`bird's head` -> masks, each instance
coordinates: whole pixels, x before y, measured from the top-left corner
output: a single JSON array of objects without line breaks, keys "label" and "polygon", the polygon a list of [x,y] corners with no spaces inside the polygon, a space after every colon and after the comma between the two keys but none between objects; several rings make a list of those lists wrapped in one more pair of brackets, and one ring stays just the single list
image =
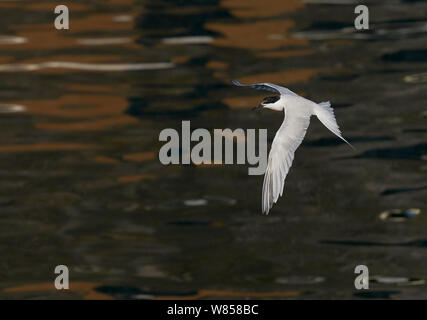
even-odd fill
[{"label": "bird's head", "polygon": [[255,109],[266,108],[277,111],[282,111],[284,107],[283,104],[282,102],[281,104],[281,97],[279,96],[270,96],[265,98],[264,98],[261,103],[257,106],[252,109]]}]

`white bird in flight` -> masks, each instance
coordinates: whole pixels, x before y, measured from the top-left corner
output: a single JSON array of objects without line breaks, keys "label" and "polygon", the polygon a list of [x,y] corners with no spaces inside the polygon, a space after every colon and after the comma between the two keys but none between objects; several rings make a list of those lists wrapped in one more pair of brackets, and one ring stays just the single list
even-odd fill
[{"label": "white bird in flight", "polygon": [[260,83],[244,85],[234,79],[232,83],[237,86],[246,86],[279,94],[279,96],[273,96],[267,97],[262,100],[261,104],[253,109],[266,108],[277,111],[284,111],[285,115],[283,123],[276,133],[271,148],[268,159],[268,163],[264,177],[262,196],[262,212],[267,214],[273,205],[283,193],[285,179],[292,164],[294,157],[294,153],[303,140],[310,122],[310,117],[314,115],[331,131],[345,142],[352,148],[355,149],[347,140],[343,138],[335,118],[330,102],[322,102],[318,104],[312,101],[300,96],[288,89],[271,83]]}]

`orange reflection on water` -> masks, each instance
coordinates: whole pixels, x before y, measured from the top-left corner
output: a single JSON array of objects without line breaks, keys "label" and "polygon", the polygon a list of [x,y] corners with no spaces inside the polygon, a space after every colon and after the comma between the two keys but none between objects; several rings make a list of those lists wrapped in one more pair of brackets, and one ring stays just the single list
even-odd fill
[{"label": "orange reflection on water", "polygon": [[129,175],[118,177],[117,181],[121,183],[129,183],[138,182],[142,180],[150,179],[154,179],[155,177],[154,175],[150,174],[136,174],[134,175]]},{"label": "orange reflection on water", "polygon": [[124,5],[128,6],[133,4],[136,1],[134,0],[106,0],[103,2],[105,2],[109,5],[123,6]]},{"label": "orange reflection on water", "polygon": [[93,160],[98,163],[105,164],[116,164],[120,162],[116,159],[110,157],[102,156],[96,156]]},{"label": "orange reflection on water", "polygon": [[157,153],[153,151],[149,151],[151,152],[144,152],[128,154],[123,155],[123,159],[128,161],[139,162],[150,160],[153,160],[157,158]]},{"label": "orange reflection on water", "polygon": [[96,146],[88,144],[73,143],[65,142],[56,142],[52,143],[46,142],[41,142],[37,143],[31,144],[7,145],[0,145],[0,152],[27,152],[32,151],[36,152],[43,151],[68,151],[83,150],[92,149],[96,148]]},{"label": "orange reflection on water", "polygon": [[[38,2],[22,3],[16,2],[16,7],[20,7],[21,8],[24,6],[26,10],[39,11],[50,12],[54,13],[54,8],[60,4],[49,2]],[[75,13],[75,12],[86,11],[91,8],[89,6],[82,3],[79,3],[67,2],[66,5],[68,7],[69,11]]]},{"label": "orange reflection on water", "polygon": [[240,18],[255,18],[268,17],[278,15],[295,11],[300,8],[304,7],[304,3],[299,0],[265,0],[261,1],[257,0],[222,0],[220,3],[221,6],[225,7],[230,10],[233,15]]},{"label": "orange reflection on water", "polygon": [[305,50],[295,50],[277,51],[261,52],[257,54],[257,56],[267,58],[283,58],[299,56],[310,55],[315,53],[315,51],[313,50],[307,49]]},{"label": "orange reflection on water", "polygon": [[[117,55],[91,54],[90,55],[86,54],[60,54],[53,57],[49,57],[49,61],[70,61],[82,63],[95,63],[116,62],[120,62],[121,57]],[[20,59],[20,63],[42,63],[47,61],[45,57],[41,58],[39,57],[29,59],[21,60]]]},{"label": "orange reflection on water", "polygon": [[[54,26],[54,20],[55,18],[54,9],[58,3],[34,2],[23,2],[11,3],[0,2],[0,6],[8,8],[16,8],[16,10],[22,10],[22,14],[23,19],[19,19],[16,24],[10,26],[11,34],[25,38],[27,41],[15,45],[11,47],[10,44],[0,44],[0,48],[18,50],[36,49],[37,51],[49,49],[65,49],[86,46],[77,41],[84,34],[88,32],[96,32],[102,34],[101,38],[106,36],[110,32],[114,32],[114,37],[121,37],[117,34],[126,34],[126,38],[137,39],[133,29],[134,25],[134,19],[138,13],[132,5],[135,0],[117,0],[115,1],[109,1],[109,8],[110,12],[99,13],[94,6],[81,3],[66,3],[70,13],[70,22],[68,30],[57,30]],[[27,23],[25,18],[32,11],[51,13],[51,18],[42,23]],[[133,41],[119,43],[120,47],[136,49],[140,49],[141,45],[137,44]],[[118,22],[115,21],[116,16],[124,14],[132,18],[127,20]]]},{"label": "orange reflection on water", "polygon": [[[12,45],[6,43],[0,44],[0,48],[17,51],[15,61],[1,56],[0,63],[5,64],[17,61],[21,68],[14,72],[31,72],[39,74],[66,74],[82,72],[78,68],[71,70],[60,65],[56,67],[51,67],[53,62],[87,63],[96,66],[103,64],[107,66],[111,63],[122,64],[133,64],[127,56],[136,56],[142,46],[131,41],[118,44],[107,44],[107,47],[118,47],[131,50],[124,55],[120,54],[112,54],[105,50],[100,53],[99,49],[94,49],[94,53],[81,50],[86,46],[91,44],[90,38],[101,39],[105,37],[133,39],[138,36],[134,26],[133,18],[138,14],[133,5],[135,0],[110,0],[98,5],[108,6],[108,12],[100,11],[91,3],[72,3],[66,4],[70,11],[70,30],[56,30],[54,26],[54,9],[58,3],[46,2],[30,2],[8,3],[7,7],[19,8],[22,19],[17,19],[16,24],[10,25],[11,35],[22,37],[28,41]],[[135,123],[139,120],[125,114],[128,104],[126,96],[129,89],[129,84],[120,84],[116,86],[81,84],[75,83],[64,89],[63,95],[52,97],[48,99],[35,99],[20,101],[13,101],[13,103],[26,106],[28,114],[54,117],[58,119],[39,120],[34,126],[39,129],[61,131],[85,131],[104,130],[119,125],[126,125]],[[45,20],[41,23],[28,23],[26,17],[33,11],[40,12],[44,11],[52,13],[51,18]],[[32,49],[37,54],[20,57],[19,50],[27,52]],[[97,34],[101,36],[85,36],[86,42],[79,42],[84,34]],[[129,19],[114,21],[118,15],[126,15]],[[72,54],[64,53],[64,49],[75,49]],[[31,68],[45,62],[41,68]],[[51,63],[46,69],[46,63]]]},{"label": "orange reflection on water", "polygon": [[223,61],[211,60],[213,61],[209,61],[206,65],[207,68],[212,69],[228,69],[229,65],[229,63]]},{"label": "orange reflection on water", "polygon": [[27,105],[28,112],[34,114],[79,119],[98,116],[116,115],[120,114],[127,108],[127,101],[121,97],[100,95],[102,96],[86,94],[72,94],[70,95],[65,95],[55,100],[38,100],[20,101],[19,104]]},{"label": "orange reflection on water", "polygon": [[[291,29],[295,26],[295,22],[289,18],[279,19],[277,15],[293,12],[304,7],[304,3],[299,0],[291,0],[287,1],[273,0],[260,1],[254,0],[224,0],[219,3],[238,18],[255,18],[255,21],[245,21],[241,23],[207,23],[205,27],[224,36],[215,39],[213,45],[230,47],[249,50],[259,58],[286,58],[314,54],[314,50],[304,48],[310,43],[304,39],[297,39],[292,37]],[[237,79],[244,83],[270,82],[285,85],[307,81],[320,70],[312,68],[313,69],[289,70],[274,72],[269,72],[242,77]],[[264,96],[258,95],[256,96],[234,97],[222,99],[224,103],[235,109],[255,107]],[[208,63],[206,67],[216,70],[212,75],[217,78],[229,79],[227,72],[228,66],[220,61],[213,60]],[[267,17],[275,17],[269,20],[261,19]],[[289,50],[288,47],[303,47]]]},{"label": "orange reflection on water", "polygon": [[207,290],[201,289],[198,293],[194,295],[182,296],[164,296],[153,298],[156,300],[192,300],[204,298],[209,297],[215,297],[220,298],[224,297],[245,298],[257,298],[290,297],[295,297],[301,294],[299,291],[289,291],[267,292],[239,292],[216,290]]},{"label": "orange reflection on water", "polygon": [[[113,298],[108,295],[100,293],[94,290],[97,287],[101,285],[100,283],[84,282],[72,282],[69,289],[61,292],[62,293],[73,292],[77,292],[84,295],[83,298],[89,300],[110,300]],[[51,291],[58,292],[53,283],[51,282],[45,282],[43,283],[39,283],[27,285],[18,286],[4,289],[2,292],[7,293],[21,293],[36,292]]]},{"label": "orange reflection on water", "polygon": [[191,56],[175,56],[177,57],[172,57],[171,61],[172,63],[181,64],[188,62],[191,58]]},{"label": "orange reflection on water", "polygon": [[0,63],[9,63],[13,61],[14,59],[14,57],[8,56],[0,56]]},{"label": "orange reflection on water", "polygon": [[261,21],[236,24],[231,24],[209,23],[204,26],[208,29],[223,34],[225,38],[216,38],[213,44],[215,45],[248,49],[270,49],[279,48],[283,46],[298,46],[308,44],[307,40],[303,39],[296,39],[284,36],[285,35],[289,34],[289,30],[296,24],[291,20],[270,20],[268,21]]},{"label": "orange reflection on water", "polygon": [[308,81],[311,77],[322,70],[318,68],[311,68],[309,69],[301,69],[285,71],[275,72],[260,74],[252,75],[238,78],[238,81],[245,83],[268,82],[275,83],[281,85],[285,85],[293,83]]},{"label": "orange reflection on water", "polygon": [[[16,103],[26,106],[30,114],[42,115],[68,119],[67,123],[63,121],[55,122],[40,122],[35,124],[36,128],[51,130],[66,131],[92,131],[108,129],[114,126],[131,124],[139,121],[135,118],[124,114],[128,104],[127,98],[120,96],[81,94],[68,94],[54,100],[50,99],[46,100],[42,99],[20,101]],[[70,119],[79,119],[84,121],[70,121]],[[108,90],[109,86],[104,89]]]},{"label": "orange reflection on water", "polygon": [[35,127],[40,129],[62,131],[96,131],[109,129],[119,125],[126,125],[138,122],[137,119],[126,115],[118,116],[112,118],[103,119],[95,120],[91,120],[79,122],[65,123],[53,123],[49,122],[43,123],[36,123]]}]

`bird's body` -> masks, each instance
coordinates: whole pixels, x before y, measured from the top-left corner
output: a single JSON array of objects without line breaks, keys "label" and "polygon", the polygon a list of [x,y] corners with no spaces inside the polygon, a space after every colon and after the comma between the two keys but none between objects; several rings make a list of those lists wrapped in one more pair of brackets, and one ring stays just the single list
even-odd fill
[{"label": "bird's body", "polygon": [[243,85],[236,81],[232,83],[238,86],[249,86],[259,90],[264,90],[280,94],[280,98],[270,97],[266,97],[258,107],[268,108],[277,111],[284,111],[285,116],[282,124],[276,133],[271,148],[268,159],[268,163],[264,177],[262,196],[262,211],[267,214],[273,205],[283,193],[285,179],[293,162],[294,154],[296,150],[303,140],[310,122],[310,117],[315,114],[325,126],[344,141],[351,146],[342,136],[338,126],[332,109],[329,102],[316,103],[298,95],[286,88],[270,83],[260,83],[247,85]]}]

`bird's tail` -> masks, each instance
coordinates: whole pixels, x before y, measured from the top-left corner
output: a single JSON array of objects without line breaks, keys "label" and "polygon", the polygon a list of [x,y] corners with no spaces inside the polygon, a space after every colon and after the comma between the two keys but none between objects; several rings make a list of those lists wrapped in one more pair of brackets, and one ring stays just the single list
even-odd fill
[{"label": "bird's tail", "polygon": [[340,138],[345,142],[354,150],[356,150],[355,149],[346,139],[342,137],[341,132],[337,123],[336,120],[333,109],[329,101],[325,102],[322,102],[316,105],[314,109],[314,113],[322,123],[323,124],[332,132]]},{"label": "bird's tail", "polygon": [[332,110],[330,101],[325,101],[327,102],[320,102],[318,105],[323,108],[331,108]]}]

